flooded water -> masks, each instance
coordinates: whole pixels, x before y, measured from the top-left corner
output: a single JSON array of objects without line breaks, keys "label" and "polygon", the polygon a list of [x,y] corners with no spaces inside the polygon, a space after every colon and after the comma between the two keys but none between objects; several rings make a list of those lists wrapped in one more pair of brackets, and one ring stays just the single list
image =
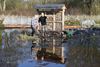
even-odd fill
[{"label": "flooded water", "polygon": [[[45,35],[44,33],[45,37],[42,36],[42,34],[37,36],[30,36],[31,32],[31,30],[29,29],[24,30],[14,29],[7,29],[2,32],[2,45],[0,47],[0,67],[82,67],[100,67],[100,42],[100,30],[94,31],[90,31],[89,29],[89,33],[86,29],[86,31],[78,31],[74,34],[72,38],[67,39],[66,42],[64,42],[62,37],[59,35],[55,33],[47,32]],[[53,35],[55,36],[52,36]]]},{"label": "flooded water", "polygon": [[[52,66],[59,67],[65,67],[65,64],[63,64],[60,62],[59,62],[52,60],[46,61],[48,60],[36,60],[36,56],[37,52],[41,47],[42,46],[31,49],[33,45],[33,44],[32,40],[23,40],[19,38],[18,38],[20,34],[23,34],[30,35],[31,30],[27,30],[26,28],[26,30],[12,29],[7,29],[3,31],[2,34],[2,46],[0,48],[0,67],[54,67]],[[46,50],[49,54],[50,52],[50,55],[54,53],[52,53],[53,48],[46,48]],[[60,57],[59,53],[61,52],[58,51],[58,53],[56,52],[55,53],[59,54],[58,55],[54,54],[54,56],[58,56],[59,55]],[[61,48],[58,49],[56,49],[56,51],[58,50]]]},{"label": "flooded water", "polygon": [[67,41],[69,50],[68,55],[67,62],[68,60],[67,65],[69,67],[100,67],[100,50],[98,50],[100,47],[100,30],[93,30],[91,33],[91,30],[86,30],[87,32],[86,33],[84,32],[80,34],[78,34],[78,33],[74,35],[74,38],[70,39]]}]

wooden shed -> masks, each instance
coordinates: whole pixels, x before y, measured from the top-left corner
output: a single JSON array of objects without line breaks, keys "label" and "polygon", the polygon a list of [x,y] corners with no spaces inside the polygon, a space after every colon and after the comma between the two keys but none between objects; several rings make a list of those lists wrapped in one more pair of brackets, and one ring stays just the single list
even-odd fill
[{"label": "wooden shed", "polygon": [[49,30],[56,31],[60,31],[64,30],[64,16],[65,10],[66,8],[64,4],[47,4],[43,5],[36,5],[35,7],[38,13],[39,16],[43,11],[46,15],[47,17],[47,29]]}]

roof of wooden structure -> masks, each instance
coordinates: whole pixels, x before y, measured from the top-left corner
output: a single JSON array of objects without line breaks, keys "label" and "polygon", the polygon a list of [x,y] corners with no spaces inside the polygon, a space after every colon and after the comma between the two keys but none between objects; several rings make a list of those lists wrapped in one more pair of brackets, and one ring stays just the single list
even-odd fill
[{"label": "roof of wooden structure", "polygon": [[58,10],[64,9],[62,8],[66,6],[63,4],[46,4],[44,5],[36,5],[35,8],[40,11],[48,11],[55,10],[53,11]]}]

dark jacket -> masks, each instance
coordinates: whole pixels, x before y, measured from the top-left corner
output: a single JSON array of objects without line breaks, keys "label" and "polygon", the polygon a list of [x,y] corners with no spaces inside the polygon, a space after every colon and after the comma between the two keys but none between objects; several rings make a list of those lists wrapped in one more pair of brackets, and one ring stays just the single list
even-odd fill
[{"label": "dark jacket", "polygon": [[47,17],[45,16],[41,16],[38,21],[39,23],[40,21],[41,25],[46,25],[48,23],[46,21]]}]

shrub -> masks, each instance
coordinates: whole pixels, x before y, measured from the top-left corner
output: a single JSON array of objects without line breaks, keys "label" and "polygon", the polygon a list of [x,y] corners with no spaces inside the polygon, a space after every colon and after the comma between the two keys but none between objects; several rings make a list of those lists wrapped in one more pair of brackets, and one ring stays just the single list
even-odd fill
[{"label": "shrub", "polygon": [[71,26],[76,25],[80,25],[80,22],[78,21],[65,21],[65,25]]}]

